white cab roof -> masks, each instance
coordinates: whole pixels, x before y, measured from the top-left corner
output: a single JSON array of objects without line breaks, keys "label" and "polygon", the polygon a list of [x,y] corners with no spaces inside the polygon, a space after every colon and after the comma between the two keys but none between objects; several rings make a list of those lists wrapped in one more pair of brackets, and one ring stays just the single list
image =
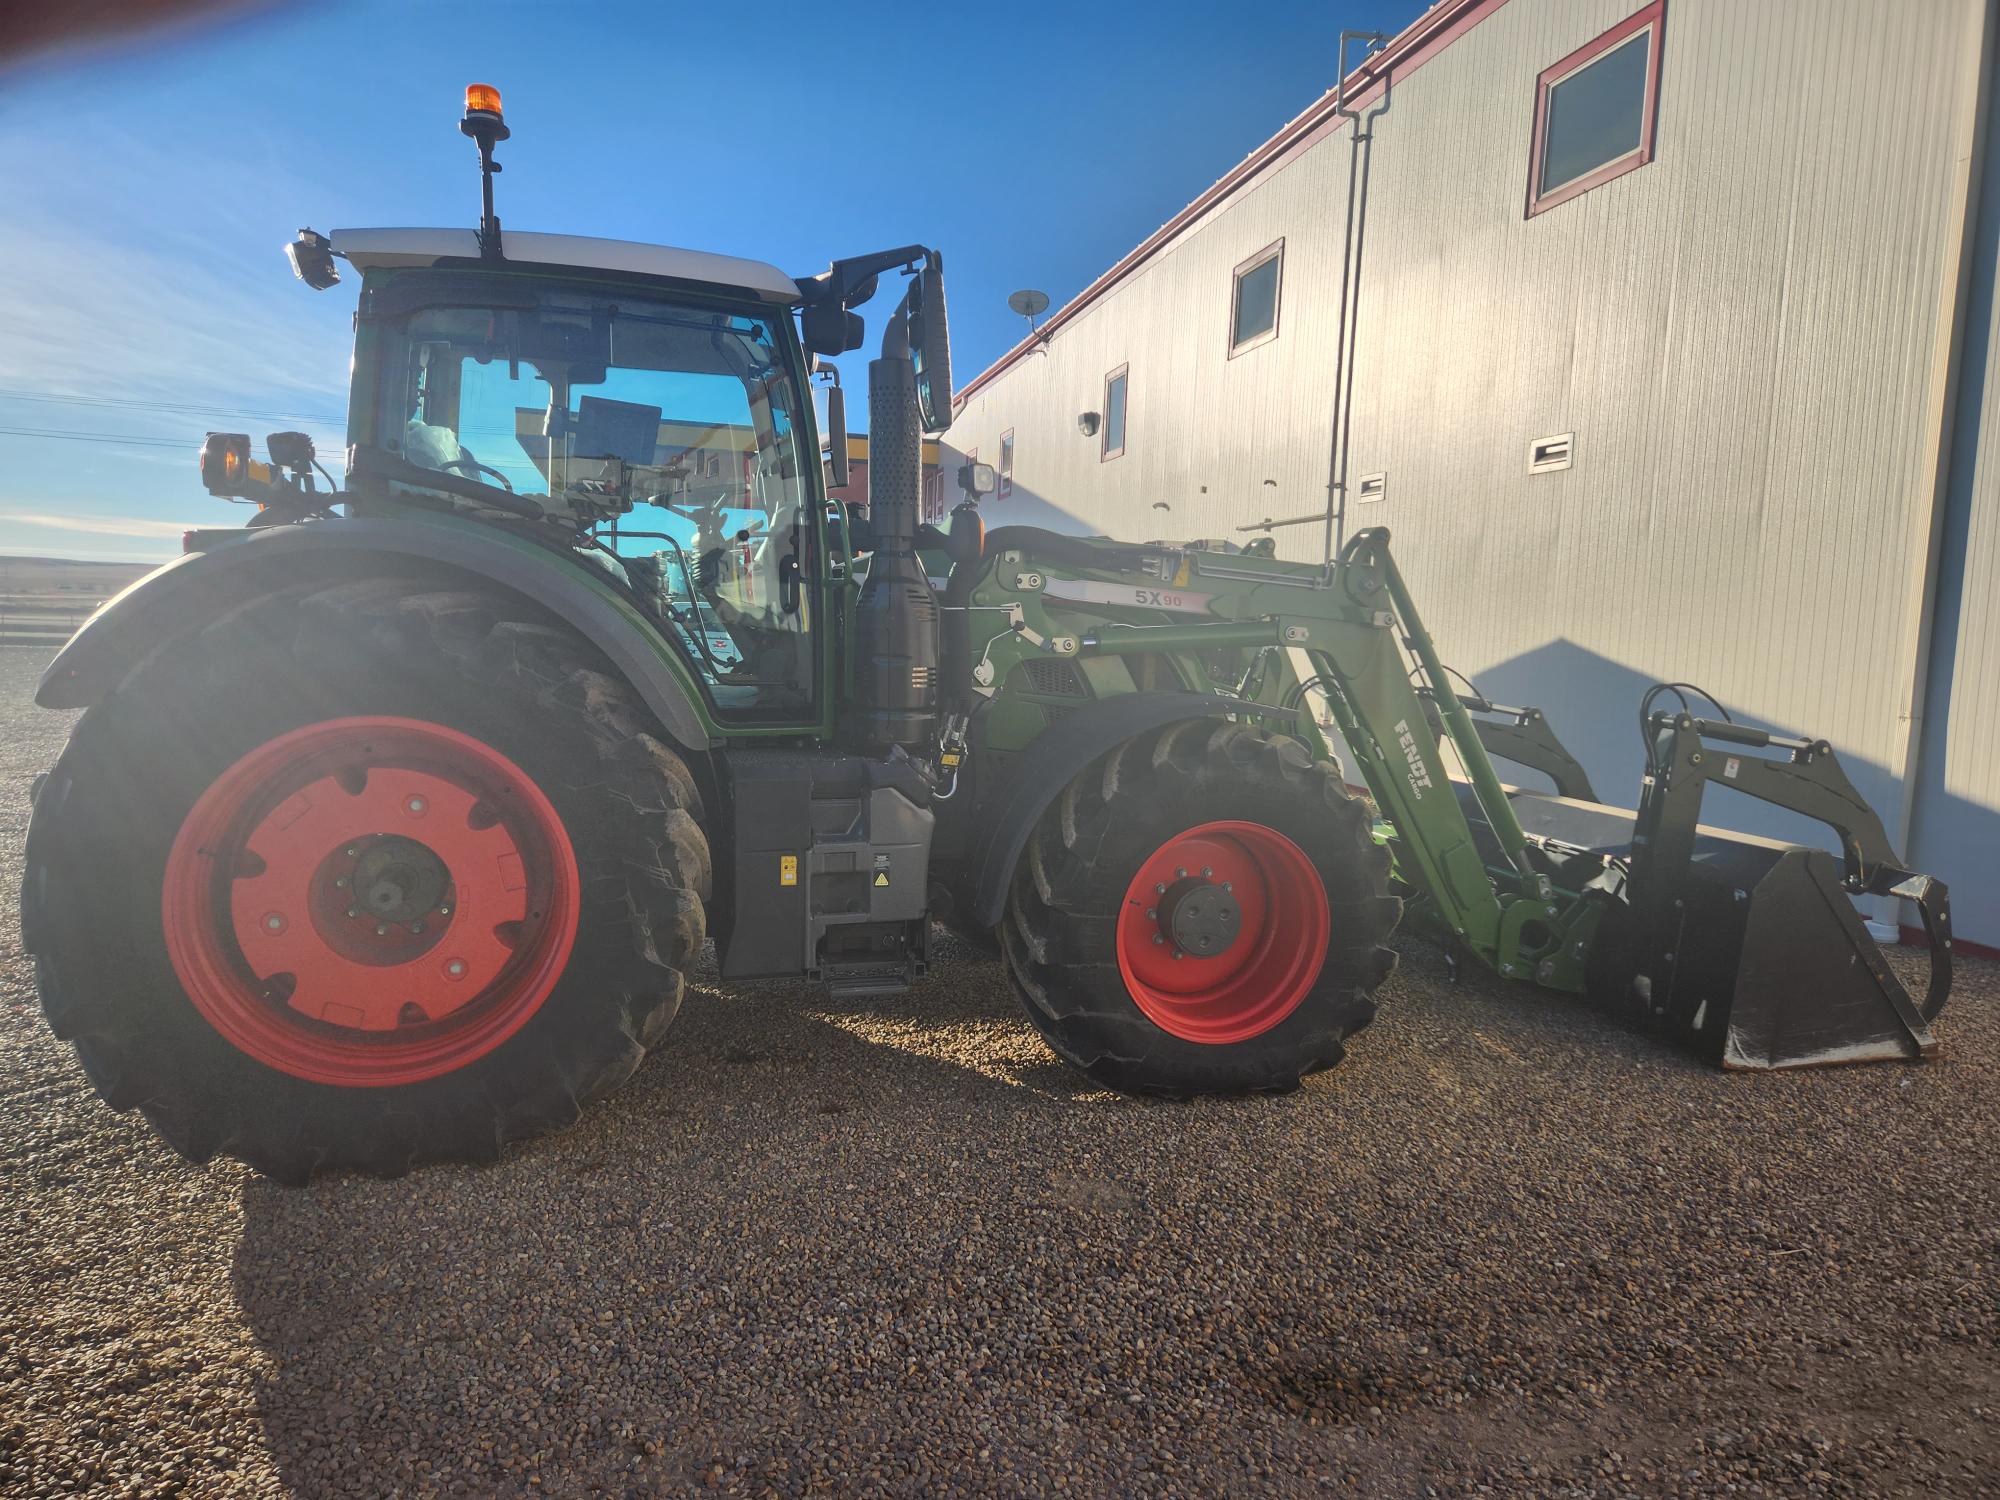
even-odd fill
[{"label": "white cab roof", "polygon": [[[700,251],[597,238],[502,229],[502,251],[509,261],[658,276],[747,289],[762,299],[789,303],[801,300],[797,282],[770,264]],[[479,254],[477,236],[472,229],[427,228],[337,229],[330,235],[333,250],[359,268],[429,265],[446,258],[476,259]]]}]

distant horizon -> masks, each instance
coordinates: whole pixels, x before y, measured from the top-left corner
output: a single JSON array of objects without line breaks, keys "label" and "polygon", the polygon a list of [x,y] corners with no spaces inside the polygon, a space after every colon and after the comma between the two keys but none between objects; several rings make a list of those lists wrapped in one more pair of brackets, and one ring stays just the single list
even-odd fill
[{"label": "distant horizon", "polygon": [[[180,535],[184,530],[216,526],[213,521],[174,523],[174,530],[141,533],[121,532],[111,534],[131,538],[133,544],[121,546],[112,541],[101,550],[81,541],[44,547],[10,541],[0,544],[0,564],[11,561],[70,562],[82,564],[127,564],[157,566],[181,555]],[[16,519],[0,511],[0,521]],[[154,546],[143,545],[141,538],[154,540]]]}]

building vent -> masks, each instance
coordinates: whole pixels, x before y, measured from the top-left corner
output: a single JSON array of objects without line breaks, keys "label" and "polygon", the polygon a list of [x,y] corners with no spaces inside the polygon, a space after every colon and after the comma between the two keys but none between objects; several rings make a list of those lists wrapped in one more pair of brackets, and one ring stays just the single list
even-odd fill
[{"label": "building vent", "polygon": [[1047,659],[1031,659],[1021,664],[1031,692],[1047,697],[1086,698],[1090,694],[1070,661]]},{"label": "building vent", "polygon": [[1386,472],[1362,476],[1358,483],[1356,499],[1360,503],[1366,503],[1382,501],[1386,498]]},{"label": "building vent", "polygon": [[1569,469],[1572,463],[1574,433],[1565,433],[1531,441],[1528,470],[1531,475]]}]

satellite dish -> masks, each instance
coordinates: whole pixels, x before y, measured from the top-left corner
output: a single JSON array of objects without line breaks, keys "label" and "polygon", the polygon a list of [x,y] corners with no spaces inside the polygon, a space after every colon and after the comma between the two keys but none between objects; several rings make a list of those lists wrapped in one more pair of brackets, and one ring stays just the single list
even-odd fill
[{"label": "satellite dish", "polygon": [[1024,289],[1015,292],[1008,297],[1007,304],[1012,311],[1029,320],[1031,333],[1034,329],[1034,320],[1049,307],[1050,299],[1046,293],[1035,289]]}]

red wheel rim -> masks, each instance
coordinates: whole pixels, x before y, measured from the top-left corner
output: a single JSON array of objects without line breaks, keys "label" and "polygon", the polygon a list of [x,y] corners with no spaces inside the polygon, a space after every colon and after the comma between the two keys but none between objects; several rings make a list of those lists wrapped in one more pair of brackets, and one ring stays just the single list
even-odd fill
[{"label": "red wheel rim", "polygon": [[1198,825],[1170,839],[1144,861],[1128,886],[1117,927],[1118,962],[1128,990],[1141,1012],[1169,1034],[1191,1042],[1216,1045],[1243,1042],[1284,1022],[1306,996],[1325,961],[1331,918],[1321,877],[1302,848],[1276,830],[1254,822],[1218,821]]},{"label": "red wheel rim", "polygon": [[499,1047],[539,1011],[567,964],[577,934],[579,881],[574,852],[556,810],[523,771],[488,745],[441,725],[401,718],[349,717],[311,725],[276,738],[238,759],[198,798],[167,855],[162,920],[169,959],[192,1003],[223,1038],[259,1062],[296,1077],[344,1087],[379,1087],[419,1082],[457,1070]]}]

